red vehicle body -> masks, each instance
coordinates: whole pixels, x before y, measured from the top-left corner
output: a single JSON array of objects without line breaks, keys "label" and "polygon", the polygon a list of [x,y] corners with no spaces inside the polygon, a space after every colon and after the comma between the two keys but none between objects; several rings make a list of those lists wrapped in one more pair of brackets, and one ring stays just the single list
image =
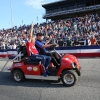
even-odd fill
[{"label": "red vehicle body", "polygon": [[20,62],[13,62],[13,63],[10,69],[12,74],[13,74],[13,77],[15,81],[20,82],[24,80],[25,78],[28,79],[35,79],[50,80],[57,80],[61,79],[63,84],[67,86],[72,86],[77,82],[78,78],[79,75],[80,77],[81,73],[80,71],[81,69],[80,65],[76,57],[72,55],[66,54],[62,56],[60,61],[60,65],[59,68],[53,67],[49,67],[49,70],[52,74],[49,76],[45,77],[40,74],[43,72],[43,67],[39,61],[37,63],[37,60],[33,61],[29,61],[28,59],[21,60]]}]

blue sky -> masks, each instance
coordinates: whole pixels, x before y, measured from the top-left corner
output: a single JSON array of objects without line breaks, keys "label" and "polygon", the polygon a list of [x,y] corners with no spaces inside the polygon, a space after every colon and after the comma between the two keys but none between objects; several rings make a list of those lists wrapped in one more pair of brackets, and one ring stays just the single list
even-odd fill
[{"label": "blue sky", "polygon": [[[4,28],[5,29],[10,28],[12,27],[11,16],[11,12],[10,1],[11,1],[12,7],[12,12],[13,22],[13,26],[19,26],[24,24],[28,25],[33,21],[35,23],[37,23],[37,15],[38,17],[38,23],[45,22],[44,18],[43,20],[42,17],[45,12],[44,8],[41,7],[42,4],[44,4],[52,2],[59,1],[59,0],[0,0],[0,29]],[[23,19],[23,23],[22,22]]]}]

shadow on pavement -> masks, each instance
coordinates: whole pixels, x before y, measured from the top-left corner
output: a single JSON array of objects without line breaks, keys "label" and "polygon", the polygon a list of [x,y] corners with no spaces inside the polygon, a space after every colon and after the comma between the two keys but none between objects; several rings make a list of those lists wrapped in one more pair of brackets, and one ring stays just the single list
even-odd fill
[{"label": "shadow on pavement", "polygon": [[21,82],[19,83],[14,81],[12,76],[10,72],[0,72],[0,85],[13,86],[17,86],[30,87],[41,87],[39,88],[44,87],[57,88],[61,88],[59,87],[63,88],[61,87],[65,88],[65,86],[61,83],[63,82],[55,81],[49,81],[37,80],[33,80],[29,79],[28,81],[28,79],[23,82]]}]

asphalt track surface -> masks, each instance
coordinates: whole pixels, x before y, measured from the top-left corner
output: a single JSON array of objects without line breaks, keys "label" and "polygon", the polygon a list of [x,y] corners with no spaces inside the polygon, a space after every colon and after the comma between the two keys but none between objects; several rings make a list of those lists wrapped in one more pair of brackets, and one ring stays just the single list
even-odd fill
[{"label": "asphalt track surface", "polygon": [[[100,58],[94,58],[92,59],[79,59],[80,65],[81,63],[82,70],[82,74],[78,81],[76,85],[72,87],[67,87],[63,86],[61,82],[50,81],[32,80],[27,80],[22,83],[17,83],[13,80],[11,75],[10,72],[6,71],[7,67],[11,66],[11,61],[4,70],[3,72],[0,72],[0,100],[100,100]],[[5,62],[3,58],[1,61],[0,59],[0,70],[1,70]]]}]

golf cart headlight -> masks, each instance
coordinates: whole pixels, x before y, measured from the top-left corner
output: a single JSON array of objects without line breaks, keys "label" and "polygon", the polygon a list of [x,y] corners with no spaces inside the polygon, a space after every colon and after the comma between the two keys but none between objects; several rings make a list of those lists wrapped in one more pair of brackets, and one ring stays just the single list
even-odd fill
[{"label": "golf cart headlight", "polygon": [[76,68],[76,64],[75,63],[71,63],[72,68]]}]

